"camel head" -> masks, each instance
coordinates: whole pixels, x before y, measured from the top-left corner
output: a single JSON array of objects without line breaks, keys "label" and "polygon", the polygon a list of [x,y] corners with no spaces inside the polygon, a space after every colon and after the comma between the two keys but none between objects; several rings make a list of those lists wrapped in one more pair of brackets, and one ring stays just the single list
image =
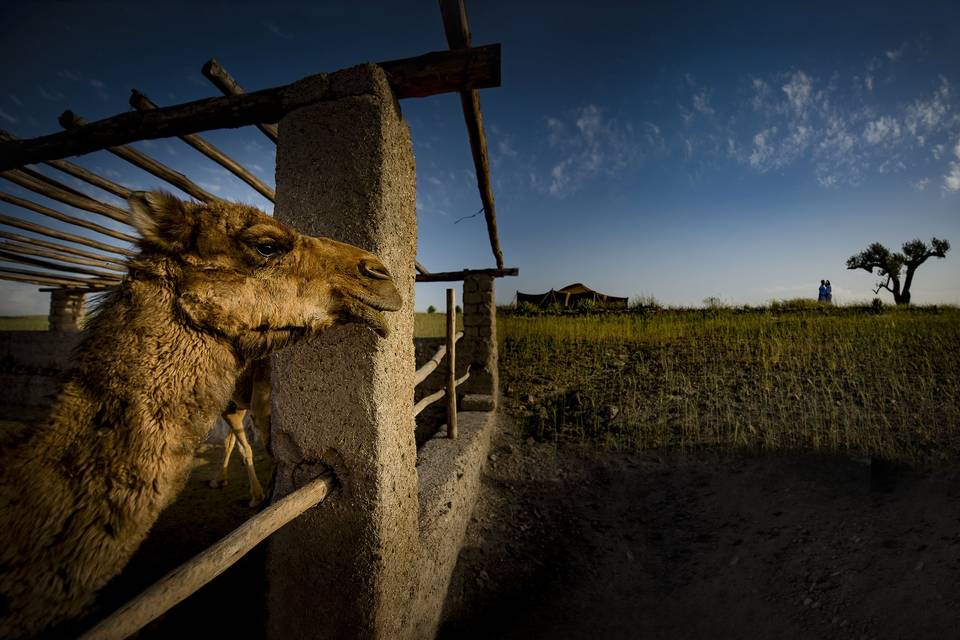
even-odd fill
[{"label": "camel head", "polygon": [[199,204],[183,201],[163,192],[135,192],[129,199],[132,222],[142,235],[140,254],[130,262],[131,278],[159,279],[171,287],[179,317],[199,330],[230,340],[245,357],[259,357],[335,324],[357,322],[367,325],[384,338],[389,331],[382,311],[397,311],[403,303],[387,269],[376,256],[355,246],[320,237],[305,236],[249,205],[224,201]]}]

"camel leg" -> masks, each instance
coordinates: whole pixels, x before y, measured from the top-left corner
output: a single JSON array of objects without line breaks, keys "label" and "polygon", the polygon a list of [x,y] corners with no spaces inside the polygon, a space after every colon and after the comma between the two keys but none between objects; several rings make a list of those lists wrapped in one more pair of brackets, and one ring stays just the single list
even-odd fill
[{"label": "camel leg", "polygon": [[251,497],[249,504],[250,507],[254,507],[260,504],[264,498],[264,492],[258,480],[255,469],[252,448],[247,439],[241,424],[241,428],[236,432],[237,446],[243,459],[247,471]]},{"label": "camel leg", "polygon": [[[235,434],[236,432],[233,422],[233,418],[237,413],[224,413],[222,416],[231,428],[224,441],[225,452],[221,470],[217,478],[210,480],[209,486],[213,488],[222,488],[228,485],[228,472],[229,462],[237,439]],[[241,432],[242,430],[242,415],[241,417]]]}]

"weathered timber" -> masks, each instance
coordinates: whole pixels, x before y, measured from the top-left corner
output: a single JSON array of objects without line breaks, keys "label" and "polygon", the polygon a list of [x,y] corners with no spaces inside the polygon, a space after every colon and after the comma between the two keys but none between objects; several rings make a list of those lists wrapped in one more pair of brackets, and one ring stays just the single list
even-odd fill
[{"label": "weathered timber", "polygon": [[11,242],[0,242],[0,249],[10,253],[14,253],[29,256],[35,256],[43,258],[51,258],[63,262],[86,266],[91,266],[124,274],[127,270],[109,263],[75,256],[47,249],[37,248],[31,245]]},{"label": "weathered timber", "polygon": [[[414,377],[414,387],[423,382],[437,367],[443,359],[447,351],[447,347],[444,343],[435,353],[430,360],[421,367],[416,370]],[[454,338],[454,342],[459,341],[463,336],[464,332],[458,332]]]},{"label": "weathered timber", "polygon": [[82,194],[77,195],[57,185],[56,181],[49,178],[41,181],[20,170],[10,170],[0,174],[5,179],[31,191],[74,207],[102,215],[116,221],[129,224],[129,216],[128,212],[108,204],[102,203]]},{"label": "weathered timber", "polygon": [[[107,147],[107,151],[167,182],[193,197],[203,202],[211,202],[218,199],[182,174],[142,152],[128,146],[122,145]],[[86,120],[69,110],[62,113],[58,120],[62,127],[69,130],[79,128],[87,125]]]},{"label": "weathered timber", "polygon": [[127,638],[189,596],[234,564],[257,544],[286,524],[325,499],[333,489],[336,481],[332,475],[325,474],[286,496],[252,517],[226,537],[169,573],[159,581],[83,635],[80,640],[119,640]]},{"label": "weathered timber", "polygon": [[113,281],[106,281],[98,279],[63,276],[55,274],[50,274],[18,269],[11,267],[2,266],[0,269],[0,279],[4,279],[28,282],[35,284],[58,285],[87,285],[100,287],[104,288],[118,284]]},{"label": "weathered timber", "polygon": [[[99,188],[125,200],[129,197],[132,191],[114,182],[100,176],[92,172],[85,168],[65,160],[57,160],[46,161],[46,164],[78,179]],[[9,141],[18,139],[17,137],[5,130],[0,130],[0,141]]]},{"label": "weathered timber", "polygon": [[447,313],[446,323],[447,369],[447,437],[453,439],[458,438],[456,379],[455,373],[456,367],[456,356],[455,352],[456,344],[455,334],[456,330],[456,320],[457,314],[455,302],[455,290],[447,287],[446,292]]},{"label": "weathered timber", "polygon": [[118,247],[72,234],[65,232],[57,231],[44,226],[17,219],[13,217],[0,214],[0,224],[3,224],[50,237],[83,245],[103,251],[124,256],[132,256],[136,255],[134,252]]},{"label": "weathered timber", "polygon": [[116,266],[111,268],[117,270],[126,271],[125,263],[104,254],[99,254],[57,243],[47,241],[39,238],[29,237],[0,230],[0,238],[11,240],[24,245],[34,246],[70,254],[84,258],[88,258],[93,261],[108,263]]},{"label": "weathered timber", "polygon": [[4,260],[42,268],[55,271],[61,271],[70,274],[75,274],[93,276],[99,279],[119,282],[121,277],[113,274],[51,261],[23,255],[17,252],[7,251],[7,247],[2,243],[0,243],[0,260]]},{"label": "weathered timber", "polygon": [[[499,240],[496,218],[496,209],[491,184],[488,151],[478,91],[474,90],[461,90],[460,98],[475,168],[477,183],[484,211],[490,245],[498,268],[503,268],[504,260]],[[471,47],[471,36],[463,0],[439,0],[447,40],[451,50],[462,50]]]},{"label": "weathered timber", "polygon": [[75,226],[82,227],[125,242],[136,242],[138,238],[80,218],[54,210],[45,206],[13,195],[5,192],[0,192],[0,200],[35,212],[40,214]]},{"label": "weathered timber", "polygon": [[415,260],[415,269],[416,269],[418,273],[422,274],[429,273],[429,271],[424,268],[419,262]]},{"label": "weathered timber", "polygon": [[[443,398],[447,395],[447,389],[444,388],[423,398],[414,405],[413,415],[415,417],[432,404]],[[468,380],[470,376],[469,366],[465,374],[455,381],[455,386],[459,386]]]},{"label": "weathered timber", "polygon": [[[232,128],[265,122],[278,122],[286,113],[323,101],[349,97],[352,89],[337,82],[337,73],[310,76],[288,85],[240,95],[206,99],[150,111],[125,113],[72,130],[32,139],[0,142],[0,171],[58,158],[83,154],[140,140],[170,137],[222,128]],[[500,86],[500,44],[460,50],[429,53],[418,57],[381,63],[397,98],[423,97],[441,93]]]},{"label": "weathered timber", "polygon": [[28,167],[22,167],[17,170],[35,180],[45,183],[50,186],[68,193],[79,198],[90,198],[88,195],[81,192],[75,188],[60,182],[53,178]]},{"label": "weathered timber", "polygon": [[416,276],[416,282],[441,282],[462,281],[467,277],[471,275],[488,275],[499,278],[500,277],[517,276],[519,272],[518,268],[501,268],[497,269],[465,269],[461,271],[421,273]]},{"label": "weathered timber", "polygon": [[[275,202],[275,192],[270,187],[237,162],[203,138],[196,134],[185,134],[177,137],[204,155],[216,162],[242,180],[270,201]],[[159,108],[147,96],[133,88],[129,103],[136,109],[143,111],[153,110]]]},{"label": "weathered timber", "polygon": [[[201,70],[202,74],[216,87],[225,95],[232,96],[242,95],[246,92],[225,68],[214,58],[205,63]],[[255,123],[255,126],[267,137],[276,144],[278,141],[278,130],[277,125],[266,123]]]}]

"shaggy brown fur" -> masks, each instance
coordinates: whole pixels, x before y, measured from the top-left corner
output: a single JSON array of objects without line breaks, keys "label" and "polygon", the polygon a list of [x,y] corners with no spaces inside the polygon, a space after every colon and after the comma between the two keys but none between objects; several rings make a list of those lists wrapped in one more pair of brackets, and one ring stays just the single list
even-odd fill
[{"label": "shaggy brown fur", "polygon": [[239,372],[252,360],[337,323],[361,321],[383,334],[387,330],[380,310],[397,310],[402,303],[386,269],[373,254],[343,243],[303,236],[251,207],[232,203],[192,204],[161,193],[137,193],[130,201],[133,222],[142,234],[141,251],[129,264],[129,275],[118,289],[107,296],[88,324],[76,355],[76,367],[45,425],[24,442],[5,452],[0,463],[0,637],[31,636],[55,623],[80,614],[103,585],[123,568],[160,513],[184,485],[195,449],[231,397]]}]

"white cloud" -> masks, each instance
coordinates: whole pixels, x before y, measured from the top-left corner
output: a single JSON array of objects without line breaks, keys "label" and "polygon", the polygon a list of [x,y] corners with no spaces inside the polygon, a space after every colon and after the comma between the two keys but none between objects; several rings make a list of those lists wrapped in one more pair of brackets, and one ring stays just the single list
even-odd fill
[{"label": "white cloud", "polygon": [[953,192],[960,191],[960,162],[950,162],[948,172],[944,177],[944,188],[949,191]]},{"label": "white cloud", "polygon": [[895,62],[899,60],[903,55],[907,47],[907,43],[905,41],[901,46],[896,49],[892,50],[888,50],[885,54],[888,60]]},{"label": "white cloud", "polygon": [[705,90],[702,90],[693,95],[693,107],[695,111],[705,115],[713,115],[716,111],[711,107],[709,96]]},{"label": "white cloud", "polygon": [[91,79],[90,81],[90,85],[94,88],[98,89],[102,89],[105,88],[105,83],[102,81],[95,79]]},{"label": "white cloud", "polygon": [[812,78],[802,71],[798,71],[792,74],[788,82],[781,87],[789,102],[795,114],[803,116],[812,105],[814,96]]},{"label": "white cloud", "polygon": [[864,85],[868,91],[872,92],[874,88],[874,79],[872,74],[869,73],[865,75],[864,81]]},{"label": "white cloud", "polygon": [[0,109],[0,119],[4,120],[12,124],[19,122],[17,118]]},{"label": "white cloud", "polygon": [[79,72],[67,69],[64,69],[57,72],[57,76],[68,80],[76,82],[82,80],[83,78]]},{"label": "white cloud", "polygon": [[929,100],[916,100],[906,108],[905,125],[910,134],[916,136],[921,132],[937,132],[945,122],[950,106],[951,87],[947,78],[941,77],[941,83]]},{"label": "white cloud", "polygon": [[22,102],[17,95],[11,94],[10,93],[9,98],[15,105],[19,106],[23,106]]},{"label": "white cloud", "polygon": [[868,122],[864,130],[863,136],[866,141],[871,144],[877,144],[885,142],[895,142],[900,138],[901,132],[899,124],[896,119],[888,116],[884,116],[874,121]]},{"label": "white cloud", "polygon": [[910,183],[914,188],[919,191],[923,191],[929,186],[930,182],[930,178],[922,178]]},{"label": "white cloud", "polygon": [[264,27],[272,34],[283,39],[289,40],[293,39],[293,35],[287,32],[283,31],[275,21],[269,20],[263,21]]},{"label": "white cloud", "polygon": [[588,180],[600,175],[613,175],[623,169],[631,160],[642,155],[641,141],[658,139],[660,132],[656,126],[644,127],[643,136],[639,136],[632,123],[608,116],[602,108],[592,103],[576,109],[567,119],[548,116],[545,120],[548,131],[548,140],[551,150],[562,155],[552,161],[549,179],[545,189],[550,194],[561,198],[576,190]]}]

